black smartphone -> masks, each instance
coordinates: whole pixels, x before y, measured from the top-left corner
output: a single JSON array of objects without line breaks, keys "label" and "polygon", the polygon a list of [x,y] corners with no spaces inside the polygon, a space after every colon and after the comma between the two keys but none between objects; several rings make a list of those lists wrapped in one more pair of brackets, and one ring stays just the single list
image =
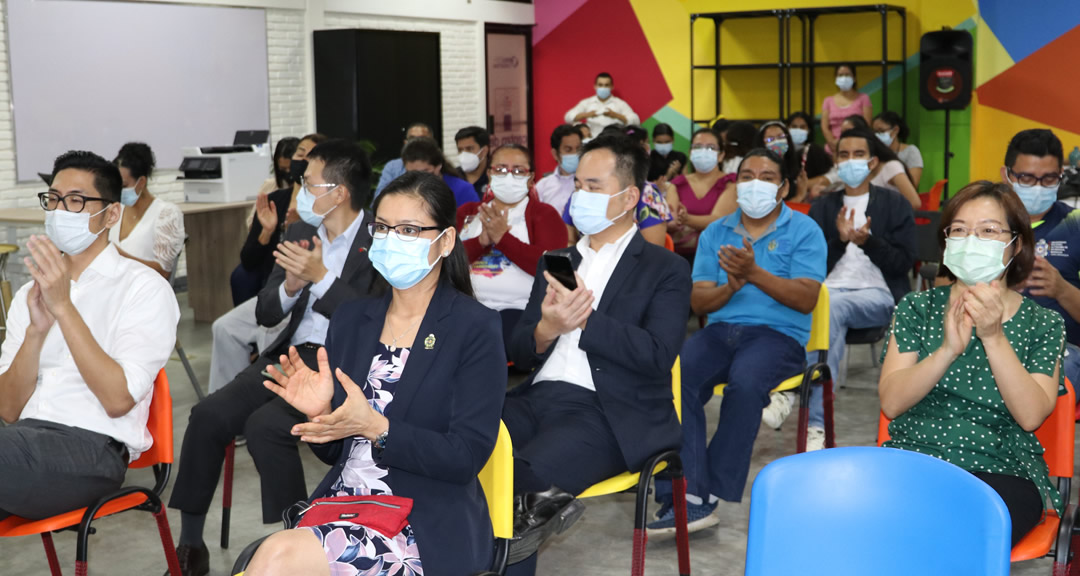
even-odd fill
[{"label": "black smartphone", "polygon": [[575,290],[577,287],[575,273],[571,259],[568,254],[560,253],[549,253],[543,255],[546,269],[553,277],[565,287],[570,290]]}]

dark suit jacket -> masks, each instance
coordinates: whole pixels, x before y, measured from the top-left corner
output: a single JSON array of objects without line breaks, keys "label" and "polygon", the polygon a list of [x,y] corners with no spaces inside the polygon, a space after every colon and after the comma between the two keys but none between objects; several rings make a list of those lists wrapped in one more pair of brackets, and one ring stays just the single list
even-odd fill
[{"label": "dark suit jacket", "polygon": [[[507,376],[500,315],[457,291],[443,277],[421,323],[393,399],[384,413],[390,422],[390,433],[385,450],[373,452],[375,461],[389,470],[385,481],[395,495],[414,499],[414,506],[410,517],[426,574],[430,576],[460,576],[490,569],[495,544],[485,497],[477,476],[491,455],[497,439]],[[347,302],[332,317],[326,343],[331,368],[340,368],[355,381],[367,377],[373,356],[379,351],[379,340],[391,296]],[[311,447],[322,460],[334,465],[314,495],[324,494],[339,476],[348,457],[344,440]],[[343,403],[347,395],[335,378],[334,409]]]},{"label": "dark suit jacket", "polygon": [[279,224],[273,233],[270,242],[264,246],[257,241],[263,230],[257,214],[253,217],[248,236],[241,250],[241,265],[246,271],[258,275],[260,289],[265,285],[275,266],[273,251],[281,240],[283,226],[291,199],[292,188],[283,188],[268,194],[268,201],[273,202],[276,211]]},{"label": "dark suit jacket", "polygon": [[[356,236],[339,278],[333,282],[329,290],[313,305],[313,311],[329,319],[344,301],[380,294],[380,283],[374,282],[378,275],[367,256],[372,240],[366,229],[366,225],[372,218],[370,211],[364,210],[360,230]],[[298,300],[288,314],[283,312],[279,295],[279,287],[285,280],[285,270],[275,264],[269,279],[258,295],[256,314],[258,325],[269,327],[278,325],[288,315],[290,319],[287,327],[277,339],[263,352],[274,359],[285,350],[303,317],[310,295],[310,285],[304,287]],[[301,221],[290,225],[283,240],[291,241],[308,240],[317,235],[317,229]]]},{"label": "dark suit jacket", "polygon": [[[647,243],[640,233],[635,233],[608,281],[599,305],[589,318],[578,345],[586,352],[599,400],[630,470],[639,470],[646,460],[664,450],[677,449],[681,446],[681,430],[674,408],[670,372],[684,339],[690,306],[691,276],[687,261],[664,248]],[[541,316],[541,306],[547,287],[543,274],[545,266],[541,258],[528,306],[514,331],[509,353],[516,366],[525,370],[539,369],[548,359],[558,342],[553,343],[544,354],[537,354],[534,332]],[[569,254],[575,267],[582,261],[576,246],[555,251]],[[527,381],[509,393],[518,395],[534,382],[535,373]]]},{"label": "dark suit jacket", "polygon": [[[899,192],[871,185],[866,213],[870,221],[871,235],[862,248],[873,264],[880,269],[896,302],[900,301],[911,289],[909,274],[914,264],[916,255],[916,244],[914,214],[910,204]],[[823,230],[828,246],[827,269],[830,273],[846,251],[847,243],[840,240],[836,223],[837,217],[843,205],[844,192],[839,192],[825,195],[812,205],[809,214]]]}]

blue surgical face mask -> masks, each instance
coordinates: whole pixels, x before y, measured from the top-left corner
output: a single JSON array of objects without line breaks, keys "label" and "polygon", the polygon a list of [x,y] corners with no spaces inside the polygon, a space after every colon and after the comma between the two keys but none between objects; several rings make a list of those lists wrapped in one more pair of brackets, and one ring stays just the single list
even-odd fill
[{"label": "blue surgical face mask", "polygon": [[610,87],[596,87],[596,93],[597,97],[601,100],[607,100],[611,95],[612,91]]},{"label": "blue surgical face mask", "polygon": [[839,89],[843,91],[851,90],[854,85],[854,77],[846,75],[836,76],[836,84]]},{"label": "blue surgical face mask", "polygon": [[580,158],[578,154],[569,154],[560,156],[560,166],[565,173],[570,174],[574,174],[578,166]]},{"label": "blue surgical face mask", "polygon": [[121,204],[125,206],[132,206],[138,201],[139,194],[134,186],[129,188],[123,188],[121,192]]},{"label": "blue surgical face mask", "polygon": [[861,185],[870,174],[869,160],[865,159],[852,159],[839,163],[837,168],[839,177],[848,187],[855,188]]},{"label": "blue surgical face mask", "polygon": [[738,182],[736,186],[738,204],[743,213],[754,219],[763,218],[773,211],[778,203],[777,197],[779,188],[777,184],[755,179],[756,180]]},{"label": "blue surgical face mask", "polygon": [[891,146],[892,142],[893,142],[893,138],[891,133],[887,131],[883,132],[876,132],[876,136],[881,142],[887,146]]},{"label": "blue surgical face mask", "polygon": [[807,141],[809,133],[808,130],[800,128],[790,128],[789,133],[795,146],[801,146]]},{"label": "blue surgical face mask", "polygon": [[89,228],[91,216],[96,216],[108,208],[104,208],[100,211],[93,214],[83,212],[77,213],[59,209],[46,212],[45,224],[46,234],[55,246],[62,252],[69,255],[76,255],[85,251],[107,228],[103,228],[96,233],[91,232]]},{"label": "blue surgical face mask", "polygon": [[1040,185],[1028,186],[1023,186],[1017,183],[1010,182],[1014,190],[1021,200],[1026,209],[1031,216],[1035,216],[1048,211],[1057,199],[1058,186],[1050,187],[1045,187]]},{"label": "blue surgical face mask", "polygon": [[409,289],[425,278],[433,268],[435,262],[428,262],[431,245],[445,234],[445,230],[434,239],[418,238],[411,241],[402,240],[393,230],[384,239],[373,238],[368,254],[373,266],[392,287],[401,290]]},{"label": "blue surgical face mask", "polygon": [[325,217],[337,207],[336,205],[325,213],[319,214],[314,211],[314,204],[316,200],[330,193],[334,189],[331,189],[321,196],[317,197],[307,190],[306,186],[302,186],[297,196],[297,213],[304,222],[314,227],[318,228],[322,223]]},{"label": "blue surgical face mask", "polygon": [[600,233],[613,225],[615,221],[625,215],[627,211],[621,213],[613,219],[607,218],[607,212],[610,200],[623,194],[629,189],[627,188],[616,194],[610,195],[585,191],[580,189],[574,192],[571,198],[570,213],[574,226],[582,233],[588,235]]},{"label": "blue surgical face mask", "polygon": [[666,143],[655,143],[654,148],[659,154],[665,157],[672,152],[673,148],[673,142],[668,142]]},{"label": "blue surgical face mask", "polygon": [[691,150],[690,159],[696,172],[703,173],[708,173],[717,168],[718,164],[719,152],[716,150],[705,148],[696,148]]}]

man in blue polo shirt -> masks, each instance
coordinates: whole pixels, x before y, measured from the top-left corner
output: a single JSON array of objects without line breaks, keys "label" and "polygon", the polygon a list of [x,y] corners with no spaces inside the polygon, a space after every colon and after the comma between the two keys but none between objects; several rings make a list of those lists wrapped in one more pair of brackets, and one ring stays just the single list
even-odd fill
[{"label": "man in blue polo shirt", "polygon": [[[719,499],[737,503],[742,498],[763,409],[769,402],[770,390],[804,368],[813,311],[826,273],[827,247],[822,230],[812,219],[787,207],[782,201],[793,185],[782,158],[765,148],[749,151],[740,164],[737,183],[738,211],[709,225],[701,234],[694,264],[691,304],[695,314],[708,314],[709,324],[686,340],[681,351],[683,440],[681,454],[688,485],[688,521],[692,532],[718,523],[713,513]],[[657,499],[662,505],[649,529],[659,533],[675,531],[670,482],[657,482]],[[727,383],[716,433],[706,449],[705,407],[718,383]]]},{"label": "man in blue polo shirt", "polygon": [[1022,131],[1015,135],[1008,146],[1004,165],[1001,170],[1003,179],[1011,184],[1030,215],[1034,235],[1036,258],[1032,272],[1025,285],[1024,293],[1044,307],[1057,311],[1064,319],[1067,335],[1067,353],[1063,367],[1066,376],[1075,384],[1080,380],[1080,270],[1080,216],[1067,204],[1057,201],[1057,192],[1062,176],[1064,158],[1062,142],[1048,129],[1031,129]]}]

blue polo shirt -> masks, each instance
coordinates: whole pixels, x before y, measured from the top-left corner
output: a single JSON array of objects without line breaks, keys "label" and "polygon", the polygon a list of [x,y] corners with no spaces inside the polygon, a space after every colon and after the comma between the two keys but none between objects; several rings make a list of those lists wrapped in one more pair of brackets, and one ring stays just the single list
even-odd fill
[{"label": "blue polo shirt", "polygon": [[[1053,265],[1067,282],[1080,290],[1080,212],[1061,202],[1056,202],[1040,222],[1033,224],[1033,231],[1036,254],[1044,258]],[[1080,324],[1065,311],[1056,300],[1046,297],[1033,297],[1031,298],[1044,307],[1058,312],[1064,320],[1068,342],[1075,345],[1080,343]]]},{"label": "blue polo shirt", "polygon": [[[783,278],[808,278],[818,282],[825,281],[827,265],[827,246],[822,229],[808,216],[794,211],[784,205],[778,217],[761,238],[750,238],[741,221],[741,210],[710,224],[700,235],[692,276],[694,282],[709,281],[722,285],[727,283],[727,274],[719,265],[718,251],[726,244],[742,248],[744,236],[752,242],[757,265],[774,275]],[[799,312],[778,302],[755,286],[746,283],[726,305],[708,316],[709,323],[722,322],[730,324],[767,326],[791,337],[803,346],[807,344],[811,327],[811,315]]]},{"label": "blue polo shirt", "polygon": [[479,202],[480,200],[473,185],[458,177],[443,173],[442,177],[444,181],[450,188],[454,194],[457,206],[460,207],[465,204],[473,202]]}]

